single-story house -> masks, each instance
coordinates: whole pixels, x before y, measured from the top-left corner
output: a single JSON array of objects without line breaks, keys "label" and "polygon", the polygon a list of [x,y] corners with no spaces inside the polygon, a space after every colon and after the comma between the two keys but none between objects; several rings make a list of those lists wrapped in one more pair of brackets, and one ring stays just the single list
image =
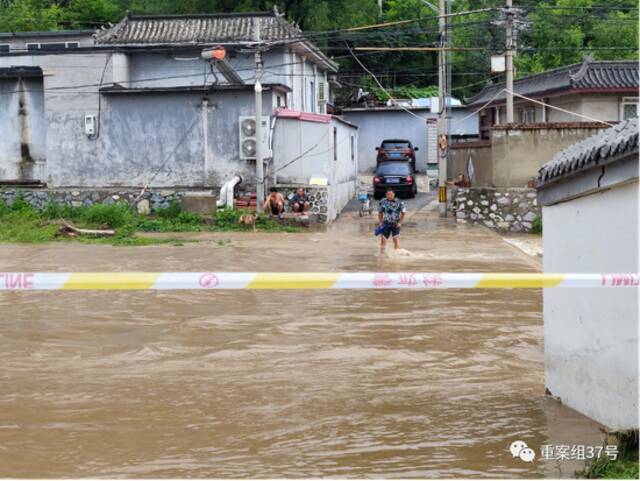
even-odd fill
[{"label": "single-story house", "polygon": [[[77,45],[52,48],[39,41],[39,48],[12,48],[0,52],[0,127],[11,134],[0,138],[0,182],[41,182],[51,188],[85,188],[130,187],[216,189],[238,174],[244,188],[255,191],[257,184],[255,158],[255,113],[256,45],[262,46],[262,117],[265,152],[265,182],[268,187],[279,180],[277,174],[285,163],[304,164],[304,168],[286,170],[286,182],[308,184],[310,172],[324,175],[331,191],[333,182],[347,183],[334,188],[355,193],[357,154],[338,147],[357,145],[357,127],[327,113],[333,94],[337,65],[303,35],[301,31],[275,11],[271,13],[246,13],[199,15],[127,16],[111,28],[99,30],[89,38],[84,30],[76,33]],[[201,51],[220,45],[226,49],[226,59],[211,63],[202,59]],[[293,135],[314,139],[316,124],[319,119],[327,134],[310,146],[306,140],[297,144],[285,141]],[[46,37],[44,33],[25,33],[18,36],[26,46]],[[349,171],[350,175],[335,174],[337,170]],[[331,149],[331,156],[318,154]]]},{"label": "single-story house", "polygon": [[[538,178],[538,201],[542,206],[544,257],[544,271],[548,273],[584,273],[617,274],[612,277],[603,276],[603,285],[612,286],[633,283],[639,281],[639,171],[638,122],[636,118],[622,122],[560,152],[540,170]],[[614,288],[591,289],[545,289],[543,295],[545,362],[545,381],[548,390],[565,404],[614,430],[638,429],[638,350],[639,288]]]},{"label": "single-story house", "polygon": [[[416,167],[418,171],[425,172],[429,170],[437,178],[438,154],[437,140],[438,124],[438,111],[431,106],[431,99],[420,99],[424,102],[413,102],[409,105],[373,106],[357,106],[342,108],[344,118],[359,127],[359,157],[360,173],[370,173],[375,169],[377,153],[375,148],[380,146],[383,139],[408,139],[418,150],[416,154]],[[476,138],[478,134],[478,125],[477,114],[469,114],[459,102],[452,102],[451,115],[451,130],[454,141],[461,138]]]},{"label": "single-story house", "polygon": [[[479,111],[479,126],[480,138],[475,142],[452,144],[453,176],[463,172],[470,158],[473,162],[477,179],[474,185],[480,187],[525,187],[533,185],[539,169],[563,149],[604,129],[622,120],[637,116],[639,80],[638,65],[637,61],[596,61],[586,57],[582,63],[567,66],[514,80],[514,91],[532,100],[514,97],[515,123],[506,124],[504,83],[490,85],[468,101],[466,107],[469,112]],[[574,115],[568,112],[573,112],[584,117]]]},{"label": "single-story house", "polygon": [[[514,96],[514,123],[525,124],[578,122],[597,120],[615,122],[638,116],[638,99],[639,77],[637,61],[596,61],[587,56],[582,62],[519,78],[514,81],[514,92],[549,105],[545,106]],[[486,87],[476,95],[468,99],[466,107],[472,111],[482,107],[479,113],[480,138],[486,140],[490,139],[490,131],[493,126],[506,124],[506,96],[504,83],[498,83]],[[569,113],[554,109],[553,106],[589,117],[593,120],[578,117]]]}]

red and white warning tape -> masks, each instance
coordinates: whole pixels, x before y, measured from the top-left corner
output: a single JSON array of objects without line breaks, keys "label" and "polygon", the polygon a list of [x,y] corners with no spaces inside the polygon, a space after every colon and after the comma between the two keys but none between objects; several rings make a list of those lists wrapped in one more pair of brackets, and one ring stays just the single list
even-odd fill
[{"label": "red and white warning tape", "polygon": [[269,272],[265,273],[227,272],[174,272],[158,273],[136,272],[57,273],[53,272],[0,272],[0,290],[22,291],[27,290],[124,290],[223,289],[419,289],[516,288],[628,288],[640,286],[640,274],[633,273],[621,274],[553,274],[531,273],[438,273],[404,272],[323,273]]}]

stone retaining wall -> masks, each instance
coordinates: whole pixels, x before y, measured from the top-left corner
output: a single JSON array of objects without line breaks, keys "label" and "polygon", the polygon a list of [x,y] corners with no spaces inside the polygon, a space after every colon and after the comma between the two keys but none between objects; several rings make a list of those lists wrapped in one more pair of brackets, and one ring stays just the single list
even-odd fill
[{"label": "stone retaining wall", "polygon": [[515,188],[461,188],[452,190],[452,205],[455,217],[458,223],[478,223],[497,230],[519,232],[527,232],[532,230],[532,223],[535,218],[541,216],[541,210],[537,202],[537,195],[535,189]]},{"label": "stone retaining wall", "polygon": [[329,197],[328,188],[325,186],[310,186],[295,184],[277,184],[276,186],[281,194],[288,200],[290,196],[292,196],[299,187],[303,187],[310,203],[309,213],[315,218],[317,223],[327,223],[331,220],[328,216],[329,209]]},{"label": "stone retaining wall", "polygon": [[96,189],[47,189],[9,188],[0,190],[0,199],[4,200],[8,205],[12,204],[18,193],[30,204],[37,209],[41,209],[49,202],[69,205],[74,207],[89,206],[100,203],[107,204],[112,204],[119,201],[123,201],[143,212],[147,212],[168,207],[173,199],[179,201],[186,191],[164,190],[146,191],[140,197],[140,190]]},{"label": "stone retaining wall", "polygon": [[[89,206],[100,203],[107,204],[123,201],[135,208],[141,213],[147,213],[168,207],[173,200],[180,201],[183,196],[197,192],[213,192],[211,191],[171,190],[167,189],[146,191],[140,197],[140,190],[122,189],[58,189],[0,188],[0,199],[9,205],[11,205],[19,192],[28,204],[40,210],[49,202],[69,205],[74,207]],[[328,214],[328,191],[326,186],[303,186],[310,200],[310,220],[320,223],[326,223],[330,222]],[[287,199],[300,185],[279,184],[277,188]]]}]

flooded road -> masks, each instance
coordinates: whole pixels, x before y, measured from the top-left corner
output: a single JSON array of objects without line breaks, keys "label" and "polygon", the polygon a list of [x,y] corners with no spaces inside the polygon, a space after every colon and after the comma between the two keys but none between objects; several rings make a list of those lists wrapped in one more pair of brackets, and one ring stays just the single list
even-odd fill
[{"label": "flooded road", "polygon": [[[345,291],[313,291],[12,292],[0,294],[0,477],[538,477],[571,475],[567,467],[537,460],[529,464],[510,456],[508,445],[519,438],[538,451],[542,444],[597,444],[600,439],[596,424],[544,395],[541,290]],[[348,212],[329,230],[296,234],[197,234],[201,241],[180,246],[114,247],[66,243],[39,245],[0,245],[0,270],[69,271],[366,271],[540,271],[540,261],[521,252],[484,228],[458,226],[424,210],[410,213],[403,235],[404,256],[377,258],[371,218],[362,220]]]}]

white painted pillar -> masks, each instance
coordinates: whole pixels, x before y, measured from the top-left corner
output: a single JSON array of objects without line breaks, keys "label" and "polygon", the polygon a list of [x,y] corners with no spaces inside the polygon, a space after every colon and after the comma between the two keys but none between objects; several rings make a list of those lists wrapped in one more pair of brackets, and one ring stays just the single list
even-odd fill
[{"label": "white painted pillar", "polygon": [[122,53],[114,53],[111,60],[112,64],[112,69],[113,83],[121,84],[125,87],[129,87],[130,77],[130,60],[129,55]]},{"label": "white painted pillar", "polygon": [[301,97],[300,111],[306,111],[307,102],[306,99],[306,67],[305,69],[306,58],[301,55],[300,58],[300,81],[299,83],[301,87]]}]

